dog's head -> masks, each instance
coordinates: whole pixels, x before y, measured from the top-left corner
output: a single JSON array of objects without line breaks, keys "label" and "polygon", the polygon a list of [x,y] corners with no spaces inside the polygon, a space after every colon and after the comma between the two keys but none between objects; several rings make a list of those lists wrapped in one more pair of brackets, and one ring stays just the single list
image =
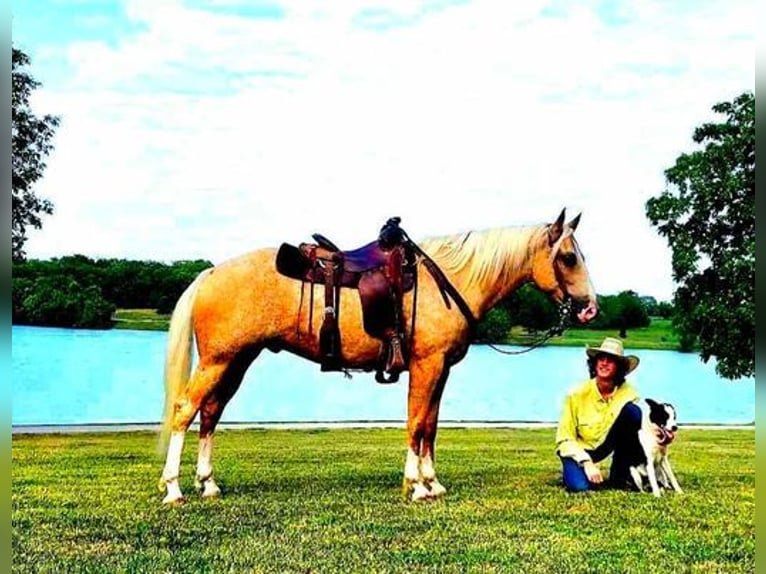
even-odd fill
[{"label": "dog's head", "polygon": [[662,445],[672,442],[678,429],[675,407],[668,403],[661,403],[647,398],[646,401],[650,408],[649,415],[649,420],[658,430],[658,442]]}]

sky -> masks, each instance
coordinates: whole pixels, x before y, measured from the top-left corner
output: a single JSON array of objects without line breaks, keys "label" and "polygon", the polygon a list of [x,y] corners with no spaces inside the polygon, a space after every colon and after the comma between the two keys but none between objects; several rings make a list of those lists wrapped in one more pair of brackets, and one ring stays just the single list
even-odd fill
[{"label": "sky", "polygon": [[664,172],[680,154],[697,149],[692,139],[694,127],[717,118],[711,106],[755,88],[755,2],[734,0],[460,1],[364,0],[282,1],[190,0],[26,0],[13,6],[13,44],[32,57],[31,74],[43,84],[32,96],[34,111],[62,116],[46,172],[34,190],[56,206],[41,230],[29,230],[27,256],[43,259],[71,254],[162,261],[206,258],[215,264],[255,248],[305,241],[318,231],[346,249],[371,241],[387,218],[397,214],[412,239],[490,228],[551,222],[565,207],[569,217],[583,213],[577,236],[597,293],[604,296],[629,289],[662,301],[672,299],[671,250],[645,216],[645,202],[665,190]]}]

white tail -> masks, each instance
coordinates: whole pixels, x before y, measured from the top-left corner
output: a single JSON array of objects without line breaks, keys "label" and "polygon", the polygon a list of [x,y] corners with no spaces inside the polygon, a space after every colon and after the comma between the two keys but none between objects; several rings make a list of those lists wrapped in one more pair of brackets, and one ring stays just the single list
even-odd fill
[{"label": "white tail", "polygon": [[191,373],[193,333],[192,328],[192,309],[197,289],[202,281],[213,268],[201,272],[182,294],[178,300],[171,317],[168,334],[164,375],[165,387],[165,398],[163,424],[161,430],[159,448],[161,452],[165,451],[170,433],[175,404],[182,390],[188,382]]}]

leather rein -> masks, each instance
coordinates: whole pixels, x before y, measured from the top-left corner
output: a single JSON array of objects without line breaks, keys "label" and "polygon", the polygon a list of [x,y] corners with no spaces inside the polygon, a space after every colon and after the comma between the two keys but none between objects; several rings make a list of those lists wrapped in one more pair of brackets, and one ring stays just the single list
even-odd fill
[{"label": "leather rein", "polygon": [[570,315],[572,307],[572,299],[567,297],[559,307],[559,320],[557,324],[551,327],[537,340],[531,343],[527,348],[516,351],[511,351],[502,349],[491,343],[487,343],[488,346],[499,353],[507,355],[519,355],[530,351],[541,346],[553,337],[561,335],[570,323]]}]

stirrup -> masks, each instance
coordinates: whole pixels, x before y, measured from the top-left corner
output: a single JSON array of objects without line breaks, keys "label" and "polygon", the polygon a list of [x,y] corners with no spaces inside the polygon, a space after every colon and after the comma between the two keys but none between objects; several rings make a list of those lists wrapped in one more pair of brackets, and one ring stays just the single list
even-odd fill
[{"label": "stirrup", "polygon": [[389,377],[387,380],[385,377],[385,372],[381,370],[377,370],[375,374],[375,381],[381,384],[389,384],[393,383],[398,382],[400,372],[398,371],[389,373]]},{"label": "stirrup", "polygon": [[389,350],[388,358],[385,369],[388,373],[397,373],[403,371],[406,367],[402,351],[400,336],[395,336],[390,339],[388,344]]},{"label": "stirrup", "polygon": [[[376,383],[387,384],[398,382],[400,373],[405,370],[406,366],[403,355],[401,345],[401,340],[399,336],[393,336],[388,342],[387,348],[388,352],[388,357],[386,362],[385,369],[377,369],[375,376]],[[385,377],[387,372],[388,378]]]}]

